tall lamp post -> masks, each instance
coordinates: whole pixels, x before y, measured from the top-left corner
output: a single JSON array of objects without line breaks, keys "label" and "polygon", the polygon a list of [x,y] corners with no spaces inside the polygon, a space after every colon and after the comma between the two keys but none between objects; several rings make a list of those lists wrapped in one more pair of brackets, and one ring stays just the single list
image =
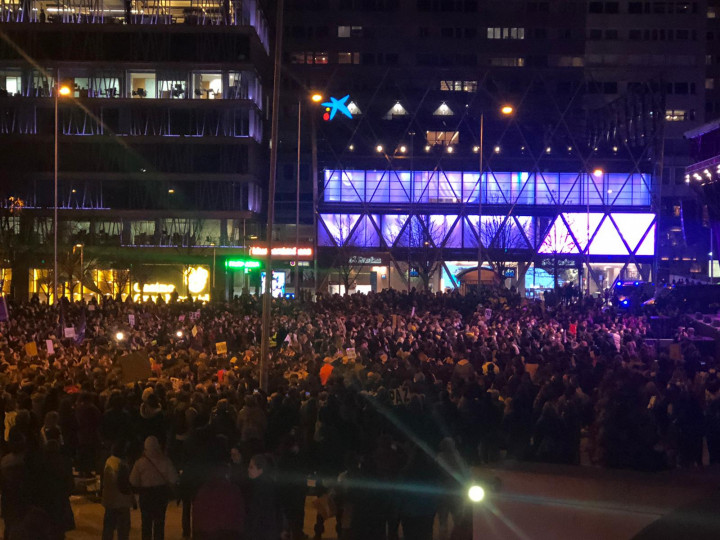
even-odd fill
[{"label": "tall lamp post", "polygon": [[[298,102],[297,135],[297,159],[296,182],[296,233],[295,244],[296,248],[295,261],[295,292],[296,298],[299,297],[300,287],[300,282],[299,261],[297,251],[299,243],[300,192],[301,152],[301,137],[302,97]],[[316,232],[316,225],[315,221],[316,211],[316,172],[317,167],[316,134],[316,126],[314,116],[312,117],[312,155],[313,169],[312,173],[313,181],[313,227]],[[315,92],[310,95],[311,101],[316,104],[323,100],[323,96],[319,93]],[[315,245],[315,251],[317,246]]]},{"label": "tall lamp post", "polygon": [[278,150],[278,139],[279,103],[282,51],[283,15],[283,0],[278,0],[276,6],[276,34],[275,38],[273,92],[272,107],[268,199],[266,241],[267,239],[267,253],[265,263],[265,278],[262,311],[261,349],[259,367],[259,381],[262,391],[268,391],[269,355],[269,341],[271,329],[272,291],[272,239],[274,220],[274,205]]},{"label": "tall lamp post", "polygon": [[54,249],[53,253],[54,259],[54,278],[53,303],[57,303],[58,285],[58,153],[59,123],[58,107],[59,95],[68,96],[71,92],[69,87],[65,86],[60,86],[59,80],[56,80],[54,90],[54,214],[53,221],[54,243]]},{"label": "tall lamp post", "polygon": [[[479,171],[478,194],[478,244],[477,267],[477,287],[479,291],[481,280],[481,269],[483,260],[482,245],[482,184],[484,164],[484,111],[480,116],[479,153]],[[510,105],[503,105],[500,109],[500,113],[505,116],[511,116],[514,112],[514,108]]]}]

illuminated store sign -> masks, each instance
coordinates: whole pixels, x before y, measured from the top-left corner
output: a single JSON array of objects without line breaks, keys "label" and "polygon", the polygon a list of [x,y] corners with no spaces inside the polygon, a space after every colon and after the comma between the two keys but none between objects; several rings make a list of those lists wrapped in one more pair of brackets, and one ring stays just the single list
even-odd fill
[{"label": "illuminated store sign", "polygon": [[[310,258],[313,254],[312,248],[308,247],[282,246],[272,247],[272,257],[283,258],[305,257]],[[260,246],[252,246],[250,249],[250,255],[259,257],[263,257],[267,256],[267,248]]]},{"label": "illuminated store sign", "polygon": [[236,259],[226,260],[226,268],[231,269],[243,269],[247,270],[261,268],[261,262],[254,260]]},{"label": "illuminated store sign", "polygon": [[331,97],[329,102],[322,103],[321,105],[326,108],[326,112],[323,115],[323,120],[328,121],[333,120],[338,112],[339,112],[347,117],[352,119],[352,115],[346,103],[349,98],[349,95],[347,95],[339,99]]}]

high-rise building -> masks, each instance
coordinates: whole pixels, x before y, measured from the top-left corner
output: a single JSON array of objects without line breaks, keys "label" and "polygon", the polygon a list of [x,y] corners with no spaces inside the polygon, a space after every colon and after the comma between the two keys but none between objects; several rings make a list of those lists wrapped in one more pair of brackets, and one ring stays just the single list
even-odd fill
[{"label": "high-rise building", "polygon": [[37,292],[43,300],[52,295],[54,259],[55,151],[57,155],[58,281],[65,295],[129,293],[137,297],[177,294],[207,298],[212,288],[221,296],[232,289],[221,263],[229,255],[243,252],[252,236],[260,234],[259,222],[266,179],[266,129],[272,70],[267,16],[260,0],[212,0],[201,5],[182,0],[138,2],[126,1],[44,3],[32,0],[4,3],[0,25],[0,155],[4,165],[0,171],[2,275],[7,293],[11,287],[18,299]]},{"label": "high-rise building", "polygon": [[[287,0],[284,33],[283,125],[281,151],[286,148],[279,171],[277,203],[280,217],[290,224],[295,220],[296,100],[303,101],[301,224],[312,220],[311,133],[315,122],[318,159],[318,238],[322,284],[338,291],[354,280],[361,290],[397,286],[424,285],[430,272],[433,290],[457,285],[460,271],[477,264],[479,238],[484,262],[518,277],[526,274],[547,286],[548,276],[581,283],[584,290],[598,291],[621,279],[652,280],[669,276],[671,257],[662,253],[671,250],[691,262],[695,256],[677,230],[679,220],[699,218],[701,209],[683,181],[689,152],[682,133],[704,121],[709,17],[713,13],[705,2],[566,1],[384,0]],[[306,100],[311,91],[339,99],[345,96],[352,119],[339,115],[329,122],[320,118],[324,111]],[[558,233],[573,241],[562,248],[551,238]],[[513,114],[505,117],[499,109],[513,105]],[[638,234],[632,214],[644,224]]]}]

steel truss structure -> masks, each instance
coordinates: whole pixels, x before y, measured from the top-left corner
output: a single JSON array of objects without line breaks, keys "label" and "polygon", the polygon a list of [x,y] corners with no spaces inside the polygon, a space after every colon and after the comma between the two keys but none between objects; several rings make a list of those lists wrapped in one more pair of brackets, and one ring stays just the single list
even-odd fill
[{"label": "steel truss structure", "polygon": [[[337,127],[324,124],[325,154],[333,157],[325,162],[318,206],[318,243],[326,265],[331,268],[354,262],[358,272],[362,261],[380,257],[391,262],[405,280],[406,270],[400,264],[420,255],[451,276],[446,261],[476,261],[479,245],[486,261],[504,260],[516,263],[521,277],[531,264],[542,265],[551,257],[573,260],[601,289],[602,280],[593,270],[592,263],[623,263],[618,278],[632,265],[645,280],[650,280],[656,245],[657,176],[661,164],[662,116],[665,110],[661,84],[634,85],[621,99],[597,106],[597,97],[588,93],[593,77],[574,82],[570,93],[558,94],[546,74],[533,72],[522,95],[512,94],[492,72],[487,72],[464,103],[442,101],[445,106],[460,113],[443,117],[441,129],[454,133],[450,141],[437,145],[421,135],[439,130],[438,108],[429,89],[414,103],[406,96],[402,101],[403,115],[379,121],[367,113],[374,108],[379,112],[389,105],[373,103],[384,92],[376,91],[368,103],[354,103],[363,113],[354,124],[346,123],[344,138]],[[511,100],[520,112],[509,120],[492,121],[485,133],[483,160],[479,159],[481,136],[477,128],[479,115]]]}]

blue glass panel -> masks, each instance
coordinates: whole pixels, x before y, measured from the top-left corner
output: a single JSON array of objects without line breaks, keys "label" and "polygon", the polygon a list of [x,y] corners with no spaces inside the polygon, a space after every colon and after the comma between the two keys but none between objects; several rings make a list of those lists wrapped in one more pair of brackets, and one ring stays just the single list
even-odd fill
[{"label": "blue glass panel", "polygon": [[652,176],[643,174],[632,174],[632,206],[649,206],[651,203],[651,191],[650,189],[652,180]]},{"label": "blue glass panel", "polygon": [[606,196],[607,204],[610,204],[618,206],[632,206],[632,188],[631,175],[620,173],[611,173],[607,175],[606,186]]},{"label": "blue glass panel", "polygon": [[389,202],[410,202],[411,190],[410,173],[405,171],[400,172],[390,171],[388,180],[389,182]]},{"label": "blue glass panel", "polygon": [[[349,243],[351,245],[359,247],[379,247],[380,243],[379,235],[373,223],[368,215],[364,215],[360,220]],[[379,223],[379,216],[374,214],[375,223]]]},{"label": "blue glass panel", "polygon": [[462,197],[464,202],[469,203],[478,203],[478,185],[479,173],[465,172],[462,175]]},{"label": "blue glass panel", "polygon": [[382,203],[386,203],[390,201],[390,173],[386,171],[366,171],[366,179],[365,198],[366,202]]},{"label": "blue glass panel", "polygon": [[537,172],[535,186],[536,191],[535,204],[540,205],[554,205],[559,203],[561,195],[559,190],[558,181],[559,176],[557,173]]},{"label": "blue glass panel", "polygon": [[325,184],[323,196],[325,202],[341,202],[341,183],[340,179],[341,175],[341,171],[335,171],[325,170]]},{"label": "blue glass panel", "polygon": [[364,187],[365,171],[343,171],[341,185],[341,192],[342,202],[362,202],[364,195]]},{"label": "blue glass panel", "polygon": [[445,247],[460,248],[462,241],[462,229],[460,221],[456,224],[458,215],[431,215],[427,221],[430,234],[435,245],[441,245],[444,241]]},{"label": "blue glass panel", "polygon": [[386,244],[391,247],[400,240],[401,232],[408,218],[408,215],[389,215],[391,214],[382,216],[382,234]]},{"label": "blue glass panel", "polygon": [[462,172],[446,172],[440,171],[438,179],[438,202],[455,203],[460,202],[462,190]]},{"label": "blue glass panel", "polygon": [[484,204],[497,205],[507,204],[509,201],[510,187],[511,182],[510,180],[512,174],[508,173],[490,172],[492,173],[486,173],[487,179],[487,186],[483,193],[483,200]]},{"label": "blue glass panel", "polygon": [[560,173],[558,176],[558,185],[559,203],[564,205],[583,204],[581,195],[582,191],[586,187],[583,183],[583,179],[576,173]]}]

